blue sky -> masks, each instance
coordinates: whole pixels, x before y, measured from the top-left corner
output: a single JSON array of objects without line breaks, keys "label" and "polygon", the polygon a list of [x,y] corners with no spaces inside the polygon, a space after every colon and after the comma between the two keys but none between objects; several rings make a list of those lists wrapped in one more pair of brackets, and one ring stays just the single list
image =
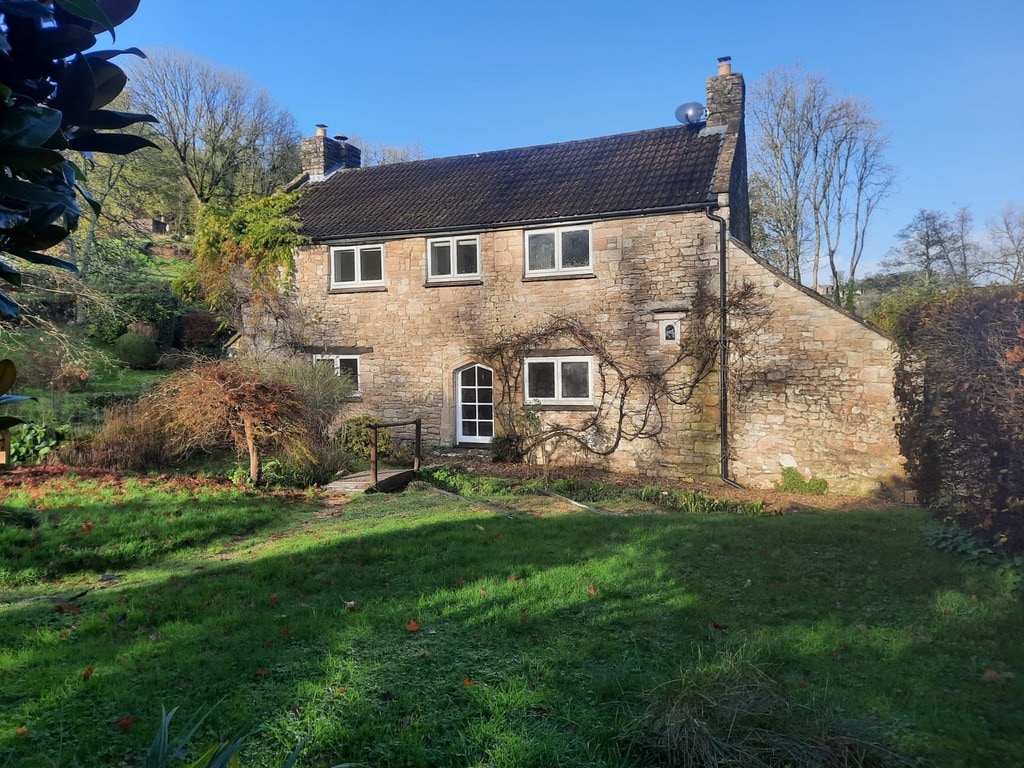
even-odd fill
[{"label": "blue sky", "polygon": [[749,85],[775,66],[799,63],[807,70],[825,74],[838,91],[867,100],[892,137],[890,160],[898,171],[901,184],[870,232],[865,263],[884,257],[898,232],[921,208],[947,210],[970,204],[979,228],[1006,203],[1024,204],[1024,3],[1020,0],[736,0],[732,2],[525,0],[516,3],[387,1],[352,3],[323,0],[292,2],[201,0],[143,0],[135,17],[118,29],[118,45],[182,48],[250,76],[294,114],[304,135],[311,135],[316,123],[327,123],[330,134],[344,133],[394,145],[419,144],[428,158],[590,137],[674,124],[673,109],[684,101],[704,101],[705,79],[715,73],[717,58],[728,54]]}]

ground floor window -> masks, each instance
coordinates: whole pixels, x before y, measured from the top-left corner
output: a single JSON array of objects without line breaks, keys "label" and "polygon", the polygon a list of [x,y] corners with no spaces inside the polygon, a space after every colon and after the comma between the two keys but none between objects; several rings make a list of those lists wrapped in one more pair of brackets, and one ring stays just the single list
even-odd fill
[{"label": "ground floor window", "polygon": [[345,375],[349,377],[353,383],[355,390],[353,394],[358,395],[360,391],[360,361],[358,355],[320,354],[313,354],[313,365],[321,365],[330,366],[337,376]]},{"label": "ground floor window", "polygon": [[577,405],[591,404],[593,397],[593,384],[592,357],[552,357],[550,358],[528,358],[525,363],[525,391],[527,403]]}]

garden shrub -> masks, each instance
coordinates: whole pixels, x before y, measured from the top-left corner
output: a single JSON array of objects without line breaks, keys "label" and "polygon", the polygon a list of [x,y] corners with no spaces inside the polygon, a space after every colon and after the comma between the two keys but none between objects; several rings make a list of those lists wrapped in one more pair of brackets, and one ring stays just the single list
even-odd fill
[{"label": "garden shrub", "polygon": [[805,479],[799,470],[794,467],[784,467],[781,472],[781,480],[773,485],[776,491],[788,493],[815,495],[826,495],[828,488],[827,480],[820,478]]},{"label": "garden shrub", "polygon": [[139,322],[154,326],[157,342],[162,346],[175,346],[181,331],[180,322],[181,302],[178,297],[167,291],[124,294],[115,298],[113,310],[98,310],[90,320],[89,329],[90,333],[106,343],[115,343],[118,338],[129,331],[131,324]]},{"label": "garden shrub", "polygon": [[211,313],[203,311],[185,313],[181,318],[181,347],[186,350],[211,354],[220,351],[223,341],[223,334],[216,319]]},{"label": "garden shrub", "polygon": [[88,387],[92,372],[82,364],[71,359],[61,348],[48,344],[42,344],[39,348],[20,351],[17,355],[18,382],[21,386],[38,387],[62,392],[81,391]]},{"label": "garden shrub", "polygon": [[272,368],[272,374],[286,382],[294,392],[300,405],[300,417],[304,425],[304,450],[286,452],[277,459],[275,483],[301,487],[328,484],[350,464],[350,455],[346,446],[339,438],[336,426],[354,391],[352,379],[337,376],[331,367],[310,364],[308,360],[297,360],[278,364]]},{"label": "garden shrub", "polygon": [[[342,429],[342,442],[345,448],[354,455],[365,459],[369,458],[372,435],[368,425],[378,422],[377,418],[369,416],[363,416],[346,421]],[[377,430],[378,438],[378,456],[390,456],[395,449],[394,439],[389,428],[384,427]]]},{"label": "garden shrub", "polygon": [[159,353],[156,343],[151,339],[139,334],[131,333],[126,333],[116,339],[114,346],[115,356],[129,367],[136,370],[146,370],[154,367],[159,359]]},{"label": "garden shrub", "polygon": [[1024,410],[1019,405],[1024,386],[1024,293],[1016,286],[953,292],[929,304],[912,306],[895,324],[895,334],[901,346],[901,359],[897,370],[896,395],[901,410],[898,434],[909,475],[921,501],[929,506],[934,515],[967,529],[1004,552],[1024,552]]},{"label": "garden shrub", "polygon": [[500,435],[493,438],[490,444],[490,448],[492,460],[497,463],[518,463],[523,459],[524,455],[522,448],[523,438],[518,435]]},{"label": "garden shrub", "polygon": [[42,463],[61,443],[67,437],[67,427],[43,424],[29,423],[17,426],[11,430],[11,442],[9,455],[11,463],[25,465]]},{"label": "garden shrub", "polygon": [[122,404],[105,410],[103,428],[90,439],[74,443],[61,451],[61,456],[70,464],[95,467],[119,471],[145,471],[167,466],[171,463],[174,457],[152,412],[140,404]]}]

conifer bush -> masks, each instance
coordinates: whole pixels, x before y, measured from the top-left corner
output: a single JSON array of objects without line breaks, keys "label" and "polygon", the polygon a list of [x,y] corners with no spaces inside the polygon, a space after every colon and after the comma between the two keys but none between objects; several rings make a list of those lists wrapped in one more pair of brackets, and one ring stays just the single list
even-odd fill
[{"label": "conifer bush", "polygon": [[116,357],[129,367],[136,370],[145,370],[155,367],[159,358],[159,352],[155,341],[143,335],[129,332],[122,335],[115,341],[114,350]]}]

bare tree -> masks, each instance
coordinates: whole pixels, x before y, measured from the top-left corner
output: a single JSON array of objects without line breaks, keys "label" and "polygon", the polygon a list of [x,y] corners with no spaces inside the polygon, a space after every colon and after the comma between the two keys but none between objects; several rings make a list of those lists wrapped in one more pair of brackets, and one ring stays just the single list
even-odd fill
[{"label": "bare tree", "polygon": [[987,224],[987,235],[989,243],[983,258],[985,274],[999,282],[1018,283],[1024,281],[1024,207],[1018,205],[1008,204],[1002,210],[997,217],[991,218]]},{"label": "bare tree", "polygon": [[198,202],[204,204],[214,201],[230,203],[242,198],[264,196],[300,171],[299,134],[293,116],[274,102],[269,93],[238,72],[220,67],[189,52],[177,50],[157,50],[134,68],[130,92],[138,105],[152,112],[160,120],[156,128],[164,146],[177,158],[182,172]]},{"label": "bare tree", "polygon": [[367,167],[385,165],[406,162],[424,159],[425,155],[422,147],[418,142],[408,145],[398,146],[358,136],[352,136],[349,141],[360,148],[361,152],[362,164]]},{"label": "bare tree", "polygon": [[821,270],[828,265],[833,295],[838,301],[854,279],[864,251],[869,222],[880,202],[891,193],[896,177],[884,158],[889,141],[878,122],[869,116],[870,107],[861,100],[836,95],[822,74],[807,74],[799,67],[773,69],[752,90],[751,114],[754,120],[751,185],[751,202],[756,244],[769,260],[800,282],[806,278],[814,290],[818,290]]},{"label": "bare tree", "polygon": [[974,240],[971,231],[973,217],[968,207],[961,207],[953,216],[934,210],[920,210],[911,222],[897,234],[898,245],[891,250],[889,255],[882,263],[883,267],[898,272],[916,272],[920,274],[923,284],[930,287],[953,284],[972,285],[982,270],[980,248]]}]

